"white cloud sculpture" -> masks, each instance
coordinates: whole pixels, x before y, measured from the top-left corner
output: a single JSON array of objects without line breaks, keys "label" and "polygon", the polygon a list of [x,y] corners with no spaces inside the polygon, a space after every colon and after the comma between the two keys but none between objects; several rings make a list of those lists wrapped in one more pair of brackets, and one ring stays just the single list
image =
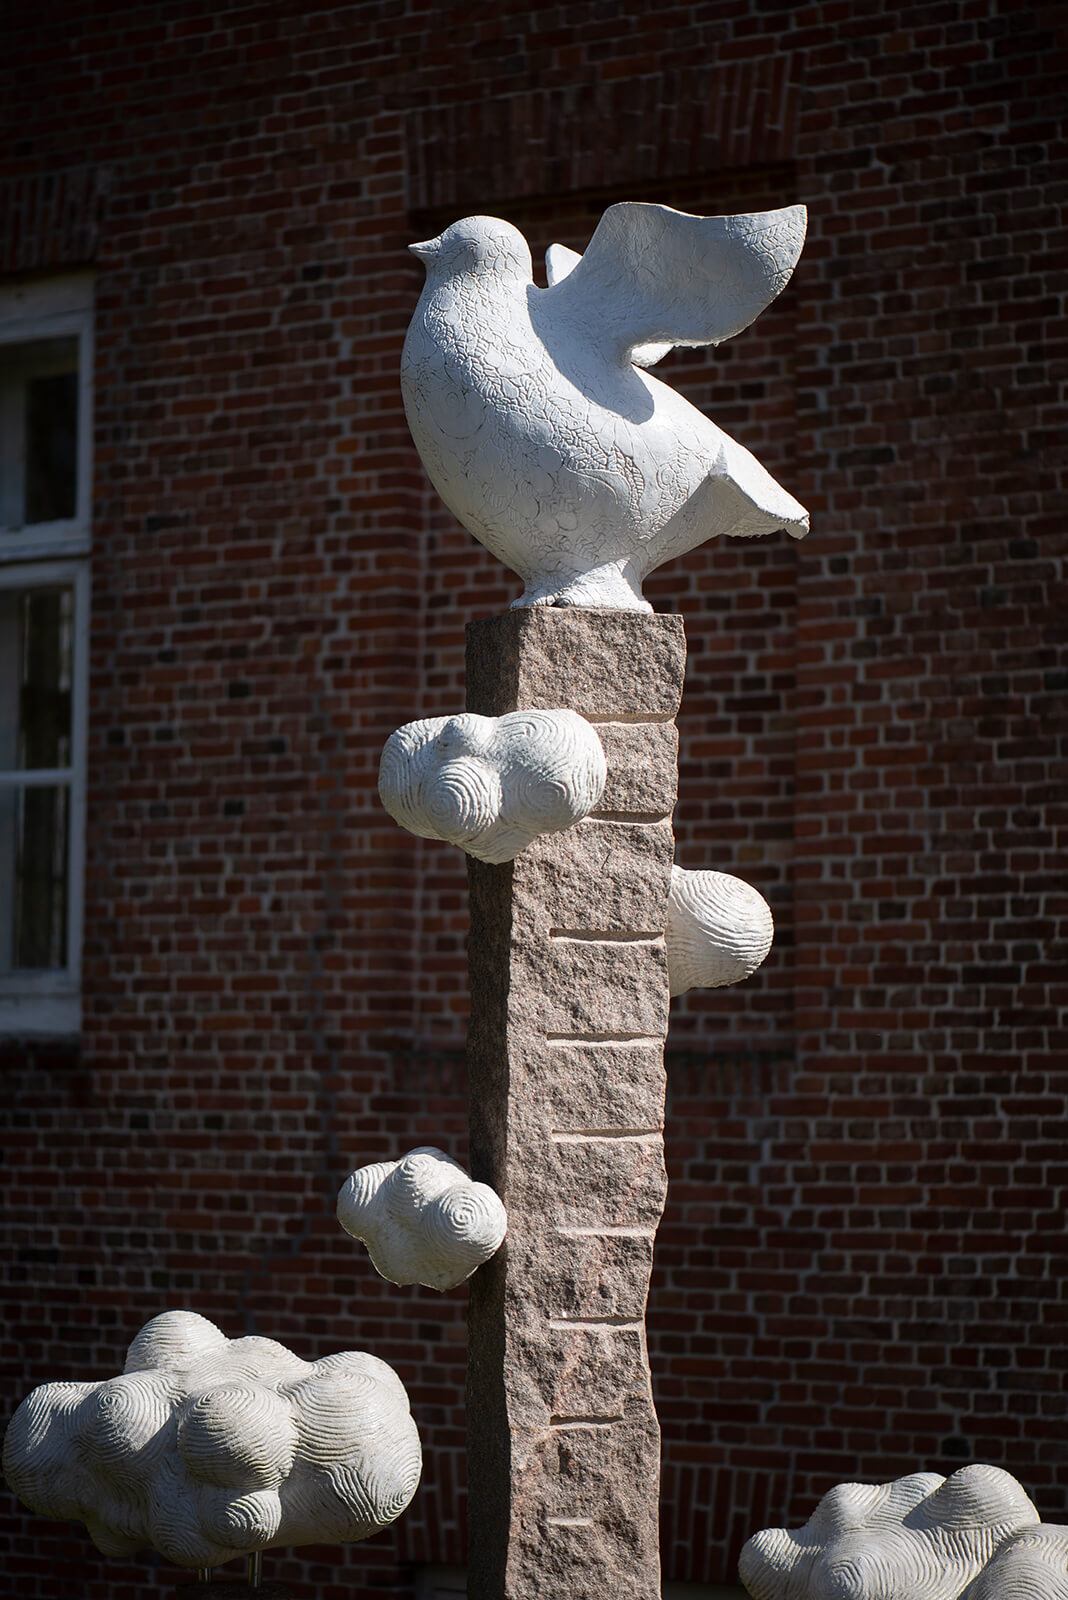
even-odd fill
[{"label": "white cloud sculpture", "polygon": [[571,710],[523,710],[495,718],[469,714],[411,722],[395,732],[385,744],[379,773],[379,793],[386,808],[400,824],[417,836],[448,841],[481,860],[493,863],[507,862],[540,835],[567,829],[594,809],[602,796],[607,774],[604,752],[593,726]]},{"label": "white cloud sculpture", "polygon": [[960,1600],[1068,1600],[1068,1525],[1041,1524],[1007,1537],[989,1563],[960,1596]]},{"label": "white cloud sculpture", "polygon": [[147,1322],[129,1347],[123,1374],[102,1382],[52,1382],[35,1389],[16,1410],[4,1439],[3,1472],[11,1488],[29,1508],[51,1518],[83,1520],[96,1546],[107,1556],[125,1557],[150,1545],[179,1567],[210,1567],[269,1547],[359,1541],[393,1522],[408,1505],[419,1482],[422,1451],[403,1385],[389,1366],[367,1353],[348,1351],[306,1363],[278,1342],[257,1336],[230,1340],[209,1320],[188,1311],[170,1311]]},{"label": "white cloud sculpture", "polygon": [[442,1291],[457,1286],[494,1255],[505,1237],[507,1222],[505,1208],[493,1189],[472,1180],[456,1162],[435,1147],[419,1147],[397,1161],[376,1163],[357,1170],[347,1179],[338,1196],[337,1217],[345,1231],[366,1245],[373,1264],[381,1276],[398,1285],[416,1283]]},{"label": "white cloud sculpture", "polygon": [[720,987],[740,982],[757,970],[771,949],[774,933],[772,912],[759,892],[738,878],[715,871],[689,871],[673,866],[669,901],[666,940],[670,990],[672,997],[697,987]]},{"label": "white cloud sculpture", "polygon": [[[1038,1511],[1011,1475],[988,1464],[972,1464],[945,1478],[933,1473],[915,1473],[884,1485],[842,1484],[823,1497],[810,1520],[801,1530],[769,1529],[756,1534],[743,1548],[739,1565],[741,1580],[754,1600],[961,1600],[962,1592],[985,1567],[1010,1534],[1039,1524]],[[984,1600],[1005,1600],[1006,1591],[981,1592]],[[1031,1600],[1032,1591],[1022,1590],[1019,1600]]]}]

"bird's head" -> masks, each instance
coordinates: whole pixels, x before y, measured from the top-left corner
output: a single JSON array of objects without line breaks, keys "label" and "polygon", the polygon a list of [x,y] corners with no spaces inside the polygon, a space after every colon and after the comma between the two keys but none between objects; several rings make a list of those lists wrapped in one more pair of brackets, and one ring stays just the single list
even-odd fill
[{"label": "bird's head", "polygon": [[408,249],[425,263],[428,277],[448,277],[463,273],[487,271],[506,276],[522,276],[524,281],[531,281],[531,259],[528,246],[520,231],[506,221],[486,216],[473,216],[454,223],[436,238],[409,245]]}]

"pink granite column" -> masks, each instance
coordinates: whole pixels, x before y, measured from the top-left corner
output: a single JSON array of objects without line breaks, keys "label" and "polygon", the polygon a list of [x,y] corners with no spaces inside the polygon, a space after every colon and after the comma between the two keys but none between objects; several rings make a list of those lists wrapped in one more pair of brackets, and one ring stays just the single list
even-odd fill
[{"label": "pink granite column", "polygon": [[470,1600],[659,1600],[658,1508],[660,1435],[651,1395],[644,1321],[655,1234],[667,1192],[663,1157],[664,1047],[669,999],[663,934],[673,852],[671,821],[677,783],[677,713],[686,652],[681,618],[625,612],[533,607],[475,623],[468,630],[467,709],[484,715],[531,708],[574,708],[596,725],[608,756],[609,776],[601,810],[565,833],[540,839],[507,866],[471,862],[471,1174],[495,1187],[509,1210],[505,1250],[472,1280],[468,1379]]}]

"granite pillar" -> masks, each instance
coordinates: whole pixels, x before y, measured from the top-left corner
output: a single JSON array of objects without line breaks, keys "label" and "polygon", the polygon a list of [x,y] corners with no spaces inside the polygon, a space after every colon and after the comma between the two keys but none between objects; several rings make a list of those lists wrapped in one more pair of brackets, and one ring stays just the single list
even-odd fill
[{"label": "granite pillar", "polygon": [[659,1600],[658,1508],[660,1436],[651,1391],[644,1322],[654,1238],[667,1193],[663,1153],[664,1047],[669,999],[664,933],[673,854],[671,819],[677,784],[677,736],[673,720],[682,693],[685,647],[681,618],[570,608],[528,608],[472,624],[468,629],[467,710],[488,715],[529,708],[573,708],[595,724],[608,758],[608,782],[599,810],[567,832],[541,838],[507,865],[469,862],[471,895],[470,982],[471,1169],[505,1201],[510,1225],[505,1248],[471,1280],[469,1381],[469,1600]]}]

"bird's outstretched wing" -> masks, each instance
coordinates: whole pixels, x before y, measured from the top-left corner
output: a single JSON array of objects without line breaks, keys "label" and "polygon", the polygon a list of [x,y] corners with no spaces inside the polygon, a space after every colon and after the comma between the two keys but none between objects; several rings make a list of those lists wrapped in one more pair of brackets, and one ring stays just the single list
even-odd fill
[{"label": "bird's outstretched wing", "polygon": [[[547,248],[545,259],[547,282],[550,287],[563,280],[583,259],[583,255],[555,242]],[[629,351],[629,359],[635,365],[647,368],[654,365],[670,352],[673,347],[673,343],[651,343],[632,347]]]},{"label": "bird's outstretched wing", "polygon": [[606,209],[582,257],[554,244],[546,256],[550,286],[544,293],[567,320],[576,319],[594,333],[607,356],[649,365],[674,345],[717,344],[747,327],[784,288],[800,255],[806,231],[806,208],[801,204],[767,212],[721,217],[698,217],[652,203],[621,202]]}]

